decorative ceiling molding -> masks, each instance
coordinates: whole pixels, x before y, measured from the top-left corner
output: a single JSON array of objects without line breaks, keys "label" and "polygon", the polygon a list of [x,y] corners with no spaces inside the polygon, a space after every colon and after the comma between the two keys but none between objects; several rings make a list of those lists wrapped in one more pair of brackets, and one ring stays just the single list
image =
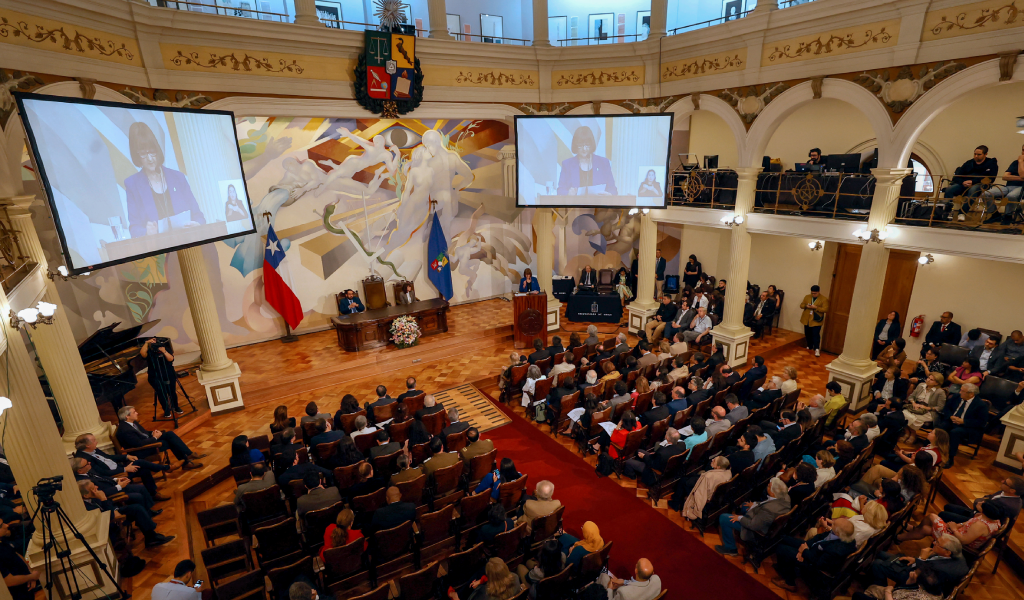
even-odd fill
[{"label": "decorative ceiling molding", "polygon": [[719,93],[718,97],[730,104],[737,112],[747,125],[751,124],[773,98],[790,88],[786,83],[777,83],[763,86],[748,86],[744,96],[742,90],[734,91],[728,88]]},{"label": "decorative ceiling molding", "polygon": [[923,66],[916,78],[911,67],[902,67],[896,77],[890,80],[889,70],[869,73],[863,72],[853,80],[875,94],[894,113],[901,113],[929,89],[942,79],[966,68],[963,63],[952,62],[948,63],[939,63],[931,67]]},{"label": "decorative ceiling molding", "polygon": [[64,23],[41,17],[11,11],[0,7],[0,43],[10,44],[86,57],[98,60],[137,66],[142,66],[142,61],[137,40],[106,32]]}]

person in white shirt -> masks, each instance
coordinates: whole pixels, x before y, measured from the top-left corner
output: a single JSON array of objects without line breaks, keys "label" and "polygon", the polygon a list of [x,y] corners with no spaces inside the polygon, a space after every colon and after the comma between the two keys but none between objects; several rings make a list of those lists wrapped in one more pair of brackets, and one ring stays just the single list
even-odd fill
[{"label": "person in white shirt", "polygon": [[858,418],[867,429],[865,434],[870,442],[881,433],[878,424],[878,419],[876,415],[872,413],[865,413]]},{"label": "person in white shirt", "polygon": [[706,310],[708,307],[709,301],[707,296],[702,290],[696,290],[695,293],[692,304],[693,308],[703,308]]},{"label": "person in white shirt", "polygon": [[211,590],[200,590],[201,586],[193,588],[192,581],[196,566],[194,562],[186,559],[179,562],[174,569],[173,578],[169,581],[156,584],[151,591],[151,599],[156,600],[202,600],[206,597],[212,596]]},{"label": "person in white shirt", "polygon": [[692,322],[690,331],[683,332],[683,339],[688,343],[695,343],[699,346],[702,343],[707,341],[708,334],[712,327],[712,320],[706,315],[706,306],[700,306],[697,311],[697,315]]},{"label": "person in white shirt", "polygon": [[353,437],[364,434],[371,433],[377,430],[376,426],[369,425],[365,416],[361,415],[355,418],[354,425],[356,429],[351,435]]}]

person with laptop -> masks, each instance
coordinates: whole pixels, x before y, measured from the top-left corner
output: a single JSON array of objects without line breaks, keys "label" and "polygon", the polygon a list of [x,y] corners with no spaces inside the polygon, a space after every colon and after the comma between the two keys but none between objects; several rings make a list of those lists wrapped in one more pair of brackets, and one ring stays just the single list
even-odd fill
[{"label": "person with laptop", "polygon": [[823,164],[823,160],[820,148],[815,147],[810,150],[808,155],[808,159],[805,164],[810,165],[819,165]]}]

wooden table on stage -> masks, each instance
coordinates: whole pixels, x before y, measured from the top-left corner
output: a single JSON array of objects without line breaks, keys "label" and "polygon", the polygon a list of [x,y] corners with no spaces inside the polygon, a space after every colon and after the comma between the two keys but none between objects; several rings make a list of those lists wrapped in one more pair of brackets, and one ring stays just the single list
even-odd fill
[{"label": "wooden table on stage", "polygon": [[398,305],[351,315],[333,317],[331,320],[337,332],[339,346],[350,352],[384,346],[389,343],[391,323],[399,317],[406,316],[416,317],[423,337],[448,331],[447,318],[448,302],[442,298],[435,298],[404,305]]},{"label": "wooden table on stage", "polygon": [[543,292],[538,294],[516,294],[513,301],[514,321],[514,345],[516,349],[532,348],[533,340],[539,337],[547,347],[547,296]]}]

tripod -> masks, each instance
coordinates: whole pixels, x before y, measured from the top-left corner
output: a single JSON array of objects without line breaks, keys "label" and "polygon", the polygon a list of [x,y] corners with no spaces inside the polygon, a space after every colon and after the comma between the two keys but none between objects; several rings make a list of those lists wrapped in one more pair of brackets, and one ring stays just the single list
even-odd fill
[{"label": "tripod", "polygon": [[[175,372],[175,378],[176,384],[178,388],[184,396],[191,408],[190,412],[184,414],[192,414],[197,410],[190,395],[187,392],[181,382],[182,377],[188,376],[188,370],[180,372]],[[158,411],[161,404],[159,400],[159,393],[154,388],[154,400],[153,404],[154,410],[153,422],[164,421],[168,419],[164,417],[158,417]],[[171,410],[171,419],[174,423],[174,429],[177,429],[179,416]]]},{"label": "tripod", "polygon": [[[122,589],[105,564],[91,547],[54,497],[54,493],[63,486],[58,479],[54,484],[53,479],[43,479],[32,489],[39,502],[32,521],[41,516],[40,525],[43,540],[44,566],[46,581],[47,600],[54,600],[53,588],[55,580],[52,558],[56,557],[60,563],[60,570],[58,576],[63,575],[63,586],[68,591],[70,600],[81,600],[82,594],[76,571],[80,568],[72,560],[68,532],[85,547],[94,562],[112,583],[122,599],[128,600],[131,596]],[[55,530],[54,519],[59,527],[59,539]],[[88,581],[88,577],[83,572],[82,577]],[[99,581],[92,584],[99,587]]]}]

